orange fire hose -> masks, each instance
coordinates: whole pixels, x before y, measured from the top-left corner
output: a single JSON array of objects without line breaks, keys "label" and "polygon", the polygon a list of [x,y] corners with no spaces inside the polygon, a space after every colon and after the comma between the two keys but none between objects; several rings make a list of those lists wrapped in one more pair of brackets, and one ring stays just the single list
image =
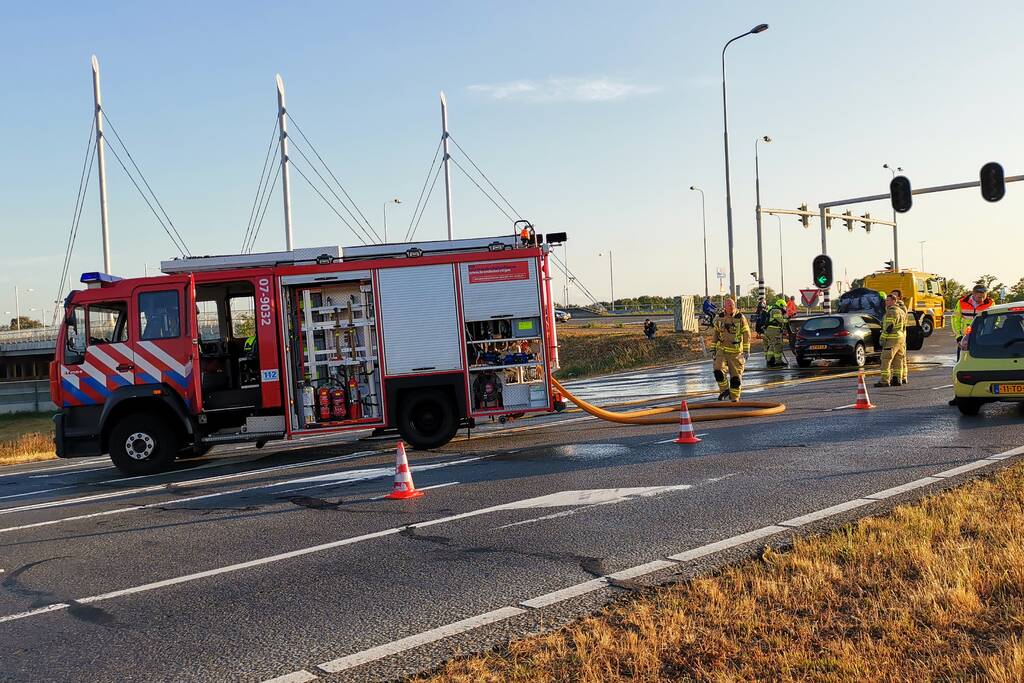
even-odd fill
[{"label": "orange fire hose", "polygon": [[[674,424],[678,422],[678,407],[665,407],[625,412],[617,412],[609,411],[593,405],[575,396],[556,380],[552,378],[552,383],[558,391],[584,411],[601,419],[622,424],[648,425],[661,424]],[[690,419],[694,422],[768,416],[783,413],[787,409],[784,403],[753,401],[741,401],[724,403],[699,403],[688,406],[692,414]],[[710,411],[703,415],[698,411]]]}]

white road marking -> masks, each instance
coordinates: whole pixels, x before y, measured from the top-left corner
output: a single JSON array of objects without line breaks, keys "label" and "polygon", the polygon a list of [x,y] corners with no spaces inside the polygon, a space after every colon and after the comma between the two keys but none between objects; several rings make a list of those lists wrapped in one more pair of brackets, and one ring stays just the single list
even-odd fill
[{"label": "white road marking", "polygon": [[877,502],[877,501],[865,498],[858,498],[812,512],[802,516],[794,518],[778,523],[779,525],[789,527],[798,527],[859,507]]},{"label": "white road marking", "polygon": [[618,580],[627,580],[677,566],[677,562],[665,560],[657,560],[606,575],[607,578]]},{"label": "white road marking", "polygon": [[934,387],[931,388],[934,390],[939,390],[944,389],[951,388],[955,385],[951,384],[947,384],[949,385],[945,385]]},{"label": "white road marking", "polygon": [[939,477],[929,476],[887,489],[865,496],[865,498],[876,500],[881,500],[895,496],[906,492],[912,490],[926,486],[942,480]]},{"label": "white road marking", "polygon": [[[126,489],[79,497],[44,502],[9,508],[0,508],[0,515],[45,508],[58,507],[96,500],[150,492],[158,490],[175,490],[204,484],[279,471],[333,463],[365,457],[377,454],[382,451],[363,451],[357,453],[318,460],[284,464],[276,466],[198,479],[178,481],[131,489]],[[36,495],[68,488],[77,488],[76,485],[47,490],[31,492]],[[18,496],[31,494],[17,494]]]},{"label": "white road marking", "polygon": [[685,562],[712,554],[787,530],[783,526],[771,525],[698,547],[668,557],[668,559],[680,562]]},{"label": "white road marking", "polygon": [[856,403],[852,404],[850,404],[837,407],[829,409],[831,411],[854,408],[856,405]]},{"label": "white road marking", "polygon": [[987,456],[987,459],[998,460],[1004,459],[1018,455],[1024,454],[1024,446],[1022,446],[995,455]]},{"label": "white road marking", "polygon": [[404,651],[507,619],[525,613],[524,609],[513,607],[505,607],[462,620],[356,653],[320,664],[318,668],[329,673],[336,673]]},{"label": "white road marking", "polygon": [[[302,480],[288,480],[279,482],[273,482],[206,494],[103,511],[26,524],[0,529],[0,533],[5,533],[53,525],[62,523],[156,508],[170,508],[184,503],[237,494],[249,491],[276,487],[294,483]],[[393,468],[375,468],[362,470],[352,470],[347,472],[347,477],[336,477],[328,483],[315,486],[307,486],[276,492],[280,495],[297,491],[382,478],[393,474]],[[472,458],[425,465],[416,468],[417,471],[436,469],[474,461],[481,458]],[[452,482],[430,487],[422,487],[423,490],[453,485],[459,482]]]},{"label": "white road marking", "polygon": [[609,584],[607,578],[601,577],[561,589],[518,603],[522,606],[534,609],[538,609],[544,607],[592,592],[608,586]]},{"label": "white road marking", "polygon": [[317,680],[318,676],[305,670],[299,670],[294,672],[263,681],[262,683],[307,683],[311,681]]},{"label": "white road marking", "polygon": [[[676,438],[668,439],[660,441],[655,442],[654,445],[658,445],[670,443],[674,443],[678,437],[678,435]],[[699,433],[694,436],[699,438],[707,436],[708,433]]]},{"label": "white road marking", "polygon": [[100,471],[104,471],[114,469],[112,465],[108,466],[89,469],[79,470],[68,472],[64,472],[49,474],[36,474],[28,477],[28,479],[39,479],[66,476],[76,474]]},{"label": "white road marking", "polygon": [[937,473],[932,476],[943,478],[952,477],[990,465],[995,464],[999,460],[994,458],[993,459],[985,458],[957,467]]},{"label": "white road marking", "polygon": [[0,477],[6,477],[17,476],[39,472],[51,472],[59,470],[71,469],[95,464],[108,459],[104,457],[99,458],[92,458],[84,459],[80,462],[73,464],[58,466],[44,467],[33,469],[14,472],[2,473]]},{"label": "white road marking", "polygon": [[690,489],[693,485],[667,486],[580,490],[565,491],[538,497],[461,513],[448,517],[412,524],[410,528],[416,529],[465,518],[473,517],[498,511],[521,509],[540,509],[556,507],[572,507],[624,502],[635,498],[656,496],[665,493]]}]

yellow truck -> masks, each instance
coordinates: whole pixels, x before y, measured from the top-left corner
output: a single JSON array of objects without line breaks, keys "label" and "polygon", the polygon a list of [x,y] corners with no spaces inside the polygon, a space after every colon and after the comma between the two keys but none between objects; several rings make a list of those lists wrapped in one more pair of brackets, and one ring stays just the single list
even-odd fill
[{"label": "yellow truck", "polygon": [[935,328],[944,326],[944,310],[945,279],[937,275],[913,270],[900,270],[899,272],[889,271],[881,271],[865,276],[863,287],[888,293],[896,289],[900,290],[902,298],[908,309],[920,326],[923,337],[929,337]]}]

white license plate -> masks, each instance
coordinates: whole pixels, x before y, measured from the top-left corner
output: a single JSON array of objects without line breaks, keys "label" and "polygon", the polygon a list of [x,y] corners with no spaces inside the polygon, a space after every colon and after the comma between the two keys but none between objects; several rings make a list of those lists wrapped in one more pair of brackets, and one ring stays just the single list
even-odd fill
[{"label": "white license plate", "polygon": [[811,350],[824,350],[828,349],[828,345],[824,344],[818,344],[814,345],[810,345],[808,348]]}]

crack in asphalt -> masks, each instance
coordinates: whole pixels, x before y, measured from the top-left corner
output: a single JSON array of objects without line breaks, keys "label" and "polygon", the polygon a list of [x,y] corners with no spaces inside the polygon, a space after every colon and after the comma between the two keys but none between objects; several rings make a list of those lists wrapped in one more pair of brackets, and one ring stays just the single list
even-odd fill
[{"label": "crack in asphalt", "polygon": [[605,576],[608,572],[604,564],[604,558],[579,555],[572,553],[534,552],[519,548],[492,546],[461,546],[457,540],[450,537],[418,533],[415,528],[407,527],[400,530],[399,535],[415,540],[423,541],[469,554],[512,554],[527,557],[557,561],[569,560],[575,563],[586,573],[597,578]]}]

